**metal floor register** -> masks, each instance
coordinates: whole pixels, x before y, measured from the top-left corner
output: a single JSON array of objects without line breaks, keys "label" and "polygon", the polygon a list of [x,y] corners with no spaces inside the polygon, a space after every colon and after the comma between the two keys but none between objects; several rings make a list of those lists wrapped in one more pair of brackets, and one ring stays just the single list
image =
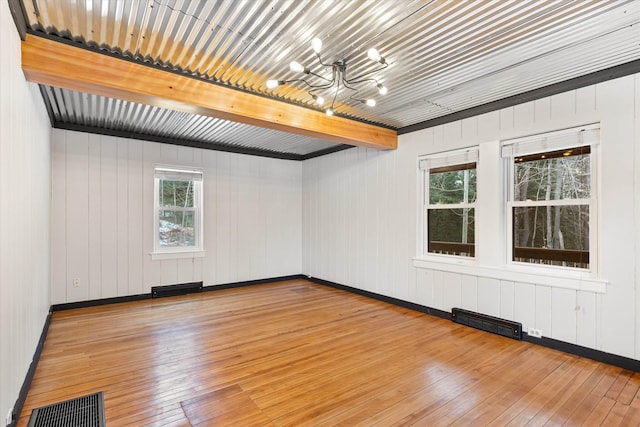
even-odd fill
[{"label": "metal floor register", "polygon": [[105,427],[104,397],[102,392],[96,393],[41,407],[33,410],[27,427]]}]

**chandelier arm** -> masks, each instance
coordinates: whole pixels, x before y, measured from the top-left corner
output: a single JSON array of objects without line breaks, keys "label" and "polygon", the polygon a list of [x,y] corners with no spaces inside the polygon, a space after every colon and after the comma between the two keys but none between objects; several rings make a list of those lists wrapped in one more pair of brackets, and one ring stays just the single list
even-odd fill
[{"label": "chandelier arm", "polygon": [[348,81],[353,82],[360,79],[364,78],[372,74],[385,69],[389,66],[388,65],[386,62],[383,66],[376,69],[362,74],[358,76],[348,80]]},{"label": "chandelier arm", "polygon": [[287,80],[283,81],[285,85],[286,84],[294,82],[302,82],[306,84],[309,87],[315,90],[324,89],[328,88],[332,86],[334,82],[333,80],[326,84],[318,85],[314,85],[310,83],[305,79],[290,79],[292,80]]},{"label": "chandelier arm", "polygon": [[315,87],[309,83],[309,82],[304,79],[292,79],[290,80],[285,80],[284,83],[286,84],[294,82],[302,82],[306,84],[308,86],[312,88]]},{"label": "chandelier arm", "polygon": [[332,88],[335,82],[334,81],[330,81],[332,82],[322,85],[308,85],[314,90],[318,90],[327,89]]},{"label": "chandelier arm", "polygon": [[334,81],[323,76],[310,71],[309,70],[309,74],[310,74],[323,80],[330,82]]},{"label": "chandelier arm", "polygon": [[335,69],[335,68],[332,67],[332,76],[331,80],[327,79],[323,77],[319,76],[320,77],[327,81],[328,83],[321,85],[310,85],[314,90],[318,90],[327,89],[333,87],[336,81],[336,77],[337,73]]},{"label": "chandelier arm", "polygon": [[374,82],[377,84],[379,84],[378,80],[374,78],[367,78],[365,79],[358,80],[352,79],[346,80],[347,83],[352,84],[357,84],[367,82]]},{"label": "chandelier arm", "polygon": [[347,80],[343,78],[343,86],[348,89],[356,93],[354,93],[349,96],[349,99],[354,100],[360,102],[365,102],[364,100],[360,98],[356,98],[355,96],[359,94],[360,90],[350,86],[350,82]]},{"label": "chandelier arm", "polygon": [[349,98],[349,99],[360,102],[365,102],[365,101],[359,98],[355,98],[354,96],[358,94],[357,93],[352,95]]},{"label": "chandelier arm", "polygon": [[334,74],[332,79],[331,80],[324,78],[328,83],[321,84],[317,85],[313,85],[308,82],[305,80],[303,80],[307,85],[315,90],[318,90],[330,88],[335,84],[335,74]]},{"label": "chandelier arm", "polygon": [[340,85],[340,81],[338,78],[337,83],[336,89],[335,91],[331,106],[331,109],[333,109],[336,98],[339,90]]},{"label": "chandelier arm", "polygon": [[344,87],[353,91],[357,92],[361,91],[360,90],[350,86],[351,83],[352,85],[352,82],[343,78],[342,81]]},{"label": "chandelier arm", "polygon": [[320,64],[326,67],[332,67],[332,64],[326,64],[323,62],[319,53],[316,53],[316,57],[317,57]]}]

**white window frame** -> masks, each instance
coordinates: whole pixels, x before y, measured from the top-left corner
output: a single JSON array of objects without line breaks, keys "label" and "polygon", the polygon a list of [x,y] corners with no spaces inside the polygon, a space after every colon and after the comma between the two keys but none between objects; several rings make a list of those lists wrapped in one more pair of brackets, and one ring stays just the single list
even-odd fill
[{"label": "white window frame", "polygon": [[[201,169],[172,166],[159,165],[154,168],[154,222],[153,220],[154,249],[152,255],[153,260],[162,259],[189,258],[204,257],[203,227],[203,220],[204,216],[203,207],[203,173]],[[169,210],[194,212],[195,240],[195,245],[191,246],[169,247],[160,245],[160,237],[159,232],[160,220],[159,216],[160,210],[167,210],[167,207],[160,207],[160,181],[167,178],[171,179],[186,180],[193,181],[193,207],[172,207]]]},{"label": "white window frame", "polygon": [[418,157],[418,166],[420,173],[420,185],[419,187],[421,195],[420,199],[420,234],[418,256],[422,258],[445,259],[452,259],[459,260],[463,262],[474,262],[477,256],[476,247],[477,249],[477,233],[474,226],[474,256],[469,256],[453,254],[441,254],[428,251],[428,244],[429,240],[428,231],[428,214],[430,209],[463,209],[465,208],[474,209],[474,219],[477,213],[478,190],[476,185],[476,200],[473,202],[441,205],[428,203],[430,199],[429,194],[430,181],[429,178],[431,169],[475,163],[476,165],[476,175],[478,172],[479,148],[476,146],[467,148],[438,153]]},{"label": "white window frame", "polygon": [[[590,124],[573,128],[533,135],[526,137],[502,141],[501,146],[502,156],[506,164],[507,177],[506,182],[506,210],[505,214],[506,222],[506,264],[516,268],[546,269],[550,271],[565,271],[586,272],[588,276],[594,278],[598,277],[599,251],[598,239],[599,231],[598,211],[599,189],[599,124]],[[514,183],[515,171],[515,157],[533,154],[580,147],[590,145],[590,199],[566,199],[552,201],[552,206],[589,205],[589,269],[566,266],[558,266],[517,261],[513,260],[513,207],[546,206],[551,203],[544,201],[514,201],[515,195]]]}]

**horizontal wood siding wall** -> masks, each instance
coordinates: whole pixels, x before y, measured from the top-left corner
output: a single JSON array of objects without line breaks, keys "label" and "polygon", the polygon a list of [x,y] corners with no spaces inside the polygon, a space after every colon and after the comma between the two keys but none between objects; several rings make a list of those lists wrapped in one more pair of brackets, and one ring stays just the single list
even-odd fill
[{"label": "horizontal wood siding wall", "polygon": [[[639,183],[640,103],[640,75],[634,75],[451,123],[400,136],[398,151],[385,152],[356,148],[305,161],[303,167],[303,270],[305,274],[447,311],[456,306],[520,322],[526,327],[542,329],[544,336],[628,357],[640,358],[640,340],[638,276],[635,265],[640,261],[638,225],[640,221]],[[477,220],[489,226],[478,232],[478,261],[482,264],[499,268],[505,253],[504,239],[499,238],[504,222],[501,205],[499,140],[561,129],[595,122],[601,122],[600,229],[600,276],[610,281],[605,294],[537,285],[534,275],[523,283],[412,266],[412,258],[417,255],[418,205],[417,156],[480,144]]]},{"label": "horizontal wood siding wall", "polygon": [[0,6],[0,103],[0,419],[3,423],[8,412],[13,408],[35,352],[49,310],[50,300],[49,276],[50,270],[50,126],[46,111],[37,86],[26,82],[20,66],[20,40],[6,1],[1,1]]},{"label": "horizontal wood siding wall", "polygon": [[[301,272],[301,162],[280,160],[62,130],[53,130],[53,162],[52,223],[53,227],[52,276],[52,304],[64,303],[149,293],[152,286],[199,281],[204,281],[204,286],[297,274]],[[203,258],[152,260],[150,255],[153,247],[153,191],[154,167],[158,164],[201,167],[204,172],[204,242],[207,255]],[[73,287],[74,278],[79,278],[80,287]]]}]

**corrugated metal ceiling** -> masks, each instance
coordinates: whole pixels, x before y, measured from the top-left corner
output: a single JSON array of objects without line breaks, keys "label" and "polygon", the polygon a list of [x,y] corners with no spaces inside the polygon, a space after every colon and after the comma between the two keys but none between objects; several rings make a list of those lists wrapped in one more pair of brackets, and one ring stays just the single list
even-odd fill
[{"label": "corrugated metal ceiling", "polygon": [[[86,45],[237,88],[312,108],[318,108],[302,86],[284,86],[272,91],[266,88],[267,78],[290,79],[296,77],[287,64],[294,59],[322,74],[309,43],[314,36],[322,39],[325,63],[344,58],[355,75],[375,69],[376,63],[367,59],[366,50],[375,46],[391,66],[374,76],[389,88],[389,94],[380,97],[372,84],[362,90],[362,98],[377,95],[377,106],[370,108],[357,102],[339,99],[335,113],[397,129],[621,64],[640,59],[640,1],[608,0],[421,1],[413,0],[340,1],[278,0],[266,1],[112,0],[23,0],[29,26],[35,31],[74,40]],[[174,124],[161,129],[173,138],[211,138],[219,143],[242,144],[262,149],[309,154],[317,141],[237,124],[167,111],[161,113],[155,108],[122,104],[122,112],[136,108],[144,113],[131,118],[106,108],[114,102],[92,96],[89,103],[77,101],[80,95],[46,89],[47,98],[58,105],[58,121],[74,120],[95,126],[131,128],[144,132],[159,131],[154,116],[170,115]],[[337,144],[327,142],[316,147],[328,148]],[[267,142],[282,139],[282,144]]]},{"label": "corrugated metal ceiling", "polygon": [[315,138],[311,138],[200,115],[181,112],[63,89],[46,86],[41,86],[41,91],[56,122],[63,128],[83,130],[101,129],[107,134],[121,135],[130,134],[144,139],[162,142],[178,143],[182,141],[186,145],[219,149],[278,157],[302,158],[310,154],[340,147],[342,145]]}]

